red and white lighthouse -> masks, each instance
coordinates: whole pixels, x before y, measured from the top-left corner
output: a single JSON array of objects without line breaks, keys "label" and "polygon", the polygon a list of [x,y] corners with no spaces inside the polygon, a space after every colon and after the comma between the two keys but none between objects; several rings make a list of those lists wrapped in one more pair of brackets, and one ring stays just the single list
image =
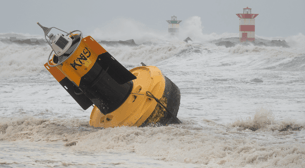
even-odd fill
[{"label": "red and white lighthouse", "polygon": [[248,8],[243,8],[243,13],[235,14],[240,18],[239,23],[239,34],[240,42],[249,41],[254,41],[255,39],[255,18],[256,16],[257,18],[258,14],[252,14],[251,12],[251,8],[246,7]]}]

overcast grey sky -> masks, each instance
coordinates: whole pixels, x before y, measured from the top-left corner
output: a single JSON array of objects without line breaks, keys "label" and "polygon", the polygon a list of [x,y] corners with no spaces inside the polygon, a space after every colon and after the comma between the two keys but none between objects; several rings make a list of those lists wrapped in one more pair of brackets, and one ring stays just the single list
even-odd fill
[{"label": "overcast grey sky", "polygon": [[204,27],[202,31],[206,34],[211,33],[238,33],[239,18],[235,15],[242,12],[242,8],[248,7],[252,8],[252,13],[256,13],[260,14],[256,18],[256,34],[261,36],[272,37],[279,36],[286,37],[300,33],[305,34],[305,0],[106,0],[35,0],[0,0],[0,33],[6,33],[10,32],[42,35],[42,31],[35,23],[39,21],[43,25],[48,27],[55,26],[68,31],[77,29],[81,30],[87,34],[91,32],[96,28],[100,28],[119,18],[131,19],[141,23],[150,28],[159,31],[167,31],[168,23],[164,20],[169,20],[172,15],[176,15],[179,19],[184,20],[193,16],[199,16]]}]

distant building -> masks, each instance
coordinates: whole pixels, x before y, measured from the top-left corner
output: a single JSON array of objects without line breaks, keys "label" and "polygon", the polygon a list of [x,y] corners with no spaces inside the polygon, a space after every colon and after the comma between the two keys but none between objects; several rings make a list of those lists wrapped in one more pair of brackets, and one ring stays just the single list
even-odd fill
[{"label": "distant building", "polygon": [[254,41],[255,39],[255,17],[259,16],[257,15],[259,14],[252,14],[251,12],[251,8],[246,7],[248,8],[243,8],[243,13],[235,14],[240,18],[239,21],[239,34],[240,42],[249,41]]},{"label": "distant building", "polygon": [[182,20],[177,20],[177,17],[176,16],[172,16],[171,19],[172,20],[167,20],[167,21],[169,24],[168,31],[170,35],[177,35],[179,32],[179,22],[180,24]]}]

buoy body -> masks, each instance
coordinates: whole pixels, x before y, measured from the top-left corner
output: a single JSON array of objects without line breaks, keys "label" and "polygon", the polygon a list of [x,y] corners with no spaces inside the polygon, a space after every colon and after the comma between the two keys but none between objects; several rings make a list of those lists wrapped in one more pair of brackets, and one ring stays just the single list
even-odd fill
[{"label": "buoy body", "polygon": [[164,125],[181,122],[176,118],[180,103],[180,90],[175,84],[162,74],[161,70],[154,66],[142,66],[134,68],[129,71],[123,66],[98,43],[90,36],[83,38],[80,35],[71,35],[65,38],[70,40],[71,48],[65,47],[65,40],[60,43],[64,49],[65,53],[58,56],[54,54],[52,58],[45,65],[46,68],[63,87],[75,100],[84,110],[88,109],[92,104],[94,107],[90,116],[90,120],[89,124],[94,127],[101,127],[105,128],[109,127],[126,126],[146,126],[152,124],[159,124]]},{"label": "buoy body", "polygon": [[176,118],[180,103],[180,92],[177,86],[173,83],[168,78],[164,77],[161,71],[157,67],[153,66],[141,66],[129,71],[138,78],[133,80],[133,88],[130,94],[124,103],[117,109],[111,113],[105,115],[95,106],[91,114],[90,119],[90,125],[96,127],[101,127],[108,128],[106,127],[125,126],[145,126],[151,124],[158,124],[165,125],[175,123],[177,123],[167,111],[156,101],[145,93],[150,92],[173,114]]}]

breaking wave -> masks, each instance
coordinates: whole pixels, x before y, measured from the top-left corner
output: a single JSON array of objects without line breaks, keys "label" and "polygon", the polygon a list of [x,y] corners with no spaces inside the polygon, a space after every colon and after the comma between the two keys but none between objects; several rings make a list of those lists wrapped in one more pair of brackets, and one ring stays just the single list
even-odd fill
[{"label": "breaking wave", "polygon": [[[7,118],[0,121],[0,139],[7,141],[23,140],[28,139],[34,142],[41,141],[63,141],[75,151],[97,152],[101,151],[112,152],[127,152],[152,157],[159,160],[172,161],[226,167],[230,166],[237,167],[242,167],[251,165],[254,167],[292,167],[305,166],[304,158],[305,150],[305,146],[303,142],[295,142],[291,144],[288,139],[284,142],[276,140],[282,136],[290,136],[293,132],[298,131],[304,135],[303,126],[297,125],[290,122],[277,122],[271,112],[267,110],[261,109],[251,118],[243,120],[238,120],[231,125],[225,126],[214,124],[212,130],[209,126],[203,126],[195,128],[193,121],[185,121],[180,125],[175,125],[156,127],[146,127],[142,128],[134,127],[121,127],[102,129],[90,128],[87,120],[67,119],[63,120],[59,119],[39,119],[31,117],[27,117],[19,119],[11,119]],[[252,131],[264,133],[270,138],[266,140],[257,139],[255,135],[250,135]],[[208,128],[210,128],[210,131],[202,131]],[[279,134],[284,131],[287,134]],[[240,127],[236,131],[235,127]],[[251,129],[251,132],[246,131]]]},{"label": "breaking wave", "polygon": [[[115,58],[126,66],[131,65],[131,67],[138,66],[143,62],[148,65],[156,65],[160,62],[177,56],[182,59],[176,60],[177,61],[183,62],[194,59],[208,58],[209,55],[212,60],[213,58],[212,53],[214,55],[218,53],[222,55],[226,53],[234,55],[238,55],[239,59],[233,60],[241,66],[247,65],[248,67],[259,68],[283,70],[305,70],[305,52],[297,52],[293,49],[289,49],[272,47],[249,46],[237,45],[230,48],[226,48],[203,44],[188,44],[181,42],[178,43],[169,43],[150,45],[124,46],[104,46]],[[35,75],[42,72],[47,72],[43,66],[43,65],[47,60],[48,55],[51,50],[48,45],[42,46],[29,45],[21,46],[16,44],[6,45],[0,45],[0,77],[24,76]],[[196,57],[200,54],[202,58]],[[228,55],[224,55],[224,60]]]},{"label": "breaking wave", "polygon": [[12,141],[19,140],[23,140],[28,139],[32,141],[57,141],[61,140],[66,142],[68,138],[71,139],[77,136],[81,136],[85,134],[89,131],[95,132],[93,128],[89,127],[88,121],[83,121],[76,119],[69,119],[68,123],[66,119],[60,119],[56,118],[52,119],[42,119],[31,117],[25,117],[23,118],[11,118],[1,119],[0,124],[0,140]]},{"label": "breaking wave", "polygon": [[260,131],[277,131],[281,132],[286,131],[297,131],[301,130],[305,128],[305,124],[297,123],[295,121],[287,119],[283,121],[276,121],[274,116],[272,112],[269,110],[263,109],[259,109],[252,118],[250,117],[246,119],[240,119],[236,121],[232,124],[232,127],[237,127],[242,130]]},{"label": "breaking wave", "polygon": [[48,46],[28,46],[30,45],[22,46],[14,44],[10,45],[0,45],[0,77],[24,76],[26,76],[35,75],[40,72],[45,68],[43,66],[46,61],[47,63],[47,57],[51,50]]},{"label": "breaking wave", "polygon": [[[205,34],[202,33],[203,26],[200,17],[194,16],[185,20],[181,25],[181,30],[178,37],[169,37],[166,32],[158,32],[148,28],[140,22],[133,20],[123,18],[115,20],[104,27],[96,28],[90,35],[99,41],[104,40],[105,47],[112,55],[125,65],[131,64],[133,66],[138,65],[142,62],[152,65],[175,56],[183,55],[187,52],[188,58],[201,53],[203,57],[208,53],[200,51],[206,50],[210,53],[218,53],[237,54],[246,56],[257,59],[253,63],[265,62],[264,68],[276,69],[278,65],[283,69],[292,68],[297,63],[297,70],[304,70],[304,60],[305,50],[303,46],[305,45],[305,36],[301,34],[284,38],[291,48],[258,46],[250,45],[247,46],[238,44],[233,47],[227,48],[215,45],[215,40],[222,41],[220,40],[232,39],[236,41],[239,33],[231,33],[215,34],[217,33]],[[46,61],[48,55],[51,50],[49,46],[46,45],[42,36],[13,33],[0,34],[0,77],[36,75],[38,73],[45,72],[43,65]],[[115,46],[107,45],[114,43],[105,40],[129,40],[134,39],[135,44],[128,46],[115,45]],[[191,43],[185,43],[183,40],[189,36],[194,41]],[[193,52],[186,51],[191,48],[195,48],[199,45],[199,49],[193,50]],[[278,64],[271,63],[274,61],[278,62]],[[267,39],[269,38],[259,37],[261,39]]]}]

